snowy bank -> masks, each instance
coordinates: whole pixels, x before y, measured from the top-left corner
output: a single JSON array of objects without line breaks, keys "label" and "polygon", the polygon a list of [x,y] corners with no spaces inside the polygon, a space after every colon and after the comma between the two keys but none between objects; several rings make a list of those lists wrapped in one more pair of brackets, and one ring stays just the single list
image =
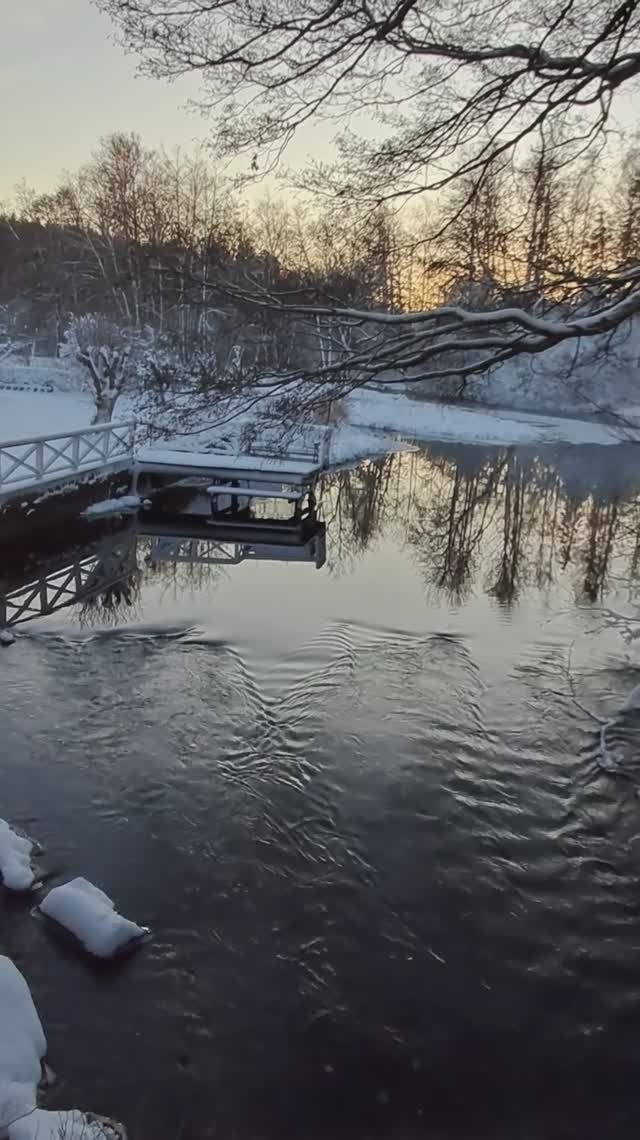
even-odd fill
[{"label": "snowy bank", "polygon": [[34,844],[27,838],[15,832],[4,819],[0,819],[0,874],[5,887],[13,891],[22,891],[29,890],[32,886],[35,878],[32,867],[31,860]]},{"label": "snowy bank", "polygon": [[113,901],[102,891],[87,880],[79,877],[50,891],[39,907],[41,912],[73,934],[89,953],[101,958],[109,958],[133,946],[147,934],[148,930],[121,916],[115,909]]},{"label": "snowy bank", "polygon": [[[239,406],[232,424],[227,424],[224,443],[220,440],[221,424],[217,419],[216,406],[212,405],[209,424],[205,413],[199,414],[197,430],[171,436],[171,405],[166,408],[166,436],[163,441],[149,442],[137,452],[142,461],[176,462],[179,457],[193,456],[192,463],[196,463],[195,455],[208,454],[211,460],[224,454],[240,466],[239,457],[249,465],[252,456],[244,454],[243,435],[252,427],[253,442],[264,456],[266,448],[272,448],[275,455],[280,447],[283,455],[294,453],[302,448],[311,449],[315,443],[320,453],[327,432],[330,438],[328,460],[330,466],[340,466],[402,448],[401,436],[406,441],[441,441],[493,446],[574,444],[579,445],[611,445],[640,439],[640,430],[589,420],[415,400],[403,392],[362,389],[345,398],[346,419],[335,427],[309,424],[276,428],[265,416],[256,415],[256,408],[244,411]],[[256,455],[252,465],[257,469],[261,461]],[[253,401],[245,397],[244,403],[250,408]]]},{"label": "snowy bank", "polygon": [[483,404],[535,411],[540,409],[572,415],[589,414],[599,410],[621,411],[624,405],[634,399],[640,382],[640,321],[637,316],[626,321],[614,331],[554,345],[542,354],[526,355],[505,362],[484,375],[473,377],[468,381],[467,390],[471,398]]},{"label": "snowy bank", "polygon": [[[494,446],[568,444],[607,445],[640,440],[640,429],[548,415],[414,400],[399,390],[360,389],[344,399],[346,419],[330,428],[318,424],[282,425],[262,414],[269,405],[246,394],[239,400],[231,420],[223,414],[229,403],[212,403],[210,409],[199,409],[192,431],[181,420],[181,395],[177,393],[162,410],[162,438],[155,438],[142,423],[138,435],[137,457],[139,461],[199,466],[196,457],[205,453],[210,464],[225,457],[229,466],[260,468],[261,463],[272,464],[279,453],[314,468],[323,460],[336,468],[407,446],[400,441],[442,441]],[[81,393],[0,393],[0,436],[5,441],[65,431],[89,425],[95,411],[92,399]],[[137,510],[141,504],[136,495],[94,504],[84,514],[90,520]],[[118,403],[114,420],[140,412],[133,397],[123,397]]]},{"label": "snowy bank", "polygon": [[6,956],[0,959],[0,1140],[9,1136],[12,1123],[36,1109],[37,1088],[42,1076],[42,1061],[46,1053],[46,1039],[26,981],[14,964]]},{"label": "snowy bank", "polygon": [[74,1109],[66,1111],[45,1111],[37,1107],[38,1087],[43,1081],[47,1042],[28,985],[19,970],[8,958],[0,956],[0,1140],[126,1140],[126,1133],[123,1127],[110,1120]]},{"label": "snowy bank", "polygon": [[596,422],[535,414],[410,400],[406,395],[362,389],[353,393],[348,400],[349,421],[352,425],[401,433],[412,439],[436,440],[484,445],[548,444],[561,443],[611,445],[640,439],[640,433]]}]

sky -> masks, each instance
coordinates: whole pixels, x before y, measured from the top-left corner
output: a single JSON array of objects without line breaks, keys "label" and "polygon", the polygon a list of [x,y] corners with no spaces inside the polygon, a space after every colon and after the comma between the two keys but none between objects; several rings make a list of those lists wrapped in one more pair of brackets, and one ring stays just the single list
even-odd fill
[{"label": "sky", "polygon": [[[117,45],[112,23],[87,0],[0,0],[0,152],[0,203],[12,198],[16,184],[24,181],[39,192],[51,189],[64,171],[73,171],[86,162],[102,136],[121,131],[137,131],[147,146],[191,149],[208,136],[207,120],[185,106],[198,93],[197,80],[188,77],[173,84],[136,76],[137,60]],[[330,149],[331,128],[324,123],[304,132],[304,136],[297,139],[287,157],[293,165],[303,165],[306,158]],[[637,126],[637,108],[625,98],[622,108],[622,124],[630,134]]]},{"label": "sky", "polygon": [[207,122],[197,113],[186,109],[187,101],[198,94],[197,81],[188,79],[172,84],[136,77],[137,60],[117,45],[112,23],[87,0],[0,0],[0,144],[0,202],[11,198],[16,184],[23,180],[38,191],[50,190],[62,172],[75,170],[87,160],[101,137],[119,131],[137,131],[147,146],[182,147],[189,150],[207,137]]}]

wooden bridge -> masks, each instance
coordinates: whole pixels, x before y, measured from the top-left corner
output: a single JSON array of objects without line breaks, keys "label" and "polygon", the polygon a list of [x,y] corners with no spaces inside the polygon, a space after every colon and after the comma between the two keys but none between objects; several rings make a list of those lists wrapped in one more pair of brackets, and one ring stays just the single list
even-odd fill
[{"label": "wooden bridge", "polygon": [[[211,452],[193,453],[136,446],[136,424],[132,421],[105,424],[48,436],[19,439],[0,444],[0,506],[18,495],[76,483],[88,476],[119,470],[130,471],[133,484],[189,485],[205,492],[211,509],[208,517],[159,511],[143,511],[123,548],[120,541],[46,566],[17,582],[0,582],[0,629],[51,614],[62,608],[118,591],[130,572],[138,538],[150,540],[148,561],[237,564],[247,560],[280,560],[308,562],[320,568],[325,562],[325,529],[315,518],[314,479],[329,464],[330,430],[310,449],[290,448],[283,454],[256,448],[243,455]],[[250,505],[257,499],[283,501],[294,506],[292,517],[257,518]]]},{"label": "wooden bridge", "polygon": [[130,470],[134,479],[141,475],[187,479],[195,477],[218,481],[259,483],[277,487],[306,485],[329,464],[331,429],[321,429],[322,437],[306,448],[290,446],[280,449],[251,446],[245,454],[218,452],[193,452],[150,446],[136,446],[136,425],[134,421],[101,424],[69,432],[0,442],[0,503],[16,495],[71,483],[88,476],[118,470]]}]

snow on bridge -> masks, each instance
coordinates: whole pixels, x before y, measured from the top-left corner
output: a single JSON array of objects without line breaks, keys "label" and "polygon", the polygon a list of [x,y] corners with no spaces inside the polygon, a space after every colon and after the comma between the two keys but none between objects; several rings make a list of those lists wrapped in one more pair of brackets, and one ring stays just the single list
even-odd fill
[{"label": "snow on bridge", "polygon": [[326,428],[319,440],[306,449],[291,447],[276,451],[256,448],[245,454],[210,451],[194,452],[169,449],[157,446],[136,447],[136,423],[132,420],[123,422],[116,421],[51,435],[42,435],[0,442],[0,502],[12,496],[70,482],[89,475],[129,469],[135,476],[139,473],[187,477],[196,475],[206,478],[249,482],[256,480],[276,486],[305,485],[329,464],[331,430]]}]

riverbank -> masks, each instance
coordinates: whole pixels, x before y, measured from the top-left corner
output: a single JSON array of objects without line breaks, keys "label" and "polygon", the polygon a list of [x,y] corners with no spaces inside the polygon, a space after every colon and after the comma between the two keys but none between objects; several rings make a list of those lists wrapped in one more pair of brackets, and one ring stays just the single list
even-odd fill
[{"label": "riverbank", "polygon": [[[404,393],[363,390],[352,394],[344,402],[345,419],[332,429],[329,462],[333,465],[342,465],[397,449],[407,441],[452,441],[481,445],[587,444],[608,446],[640,439],[640,429],[585,420],[412,400]],[[0,442],[73,430],[89,425],[93,419],[94,407],[90,396],[82,392],[57,391],[53,393],[0,391]],[[153,447],[191,452],[215,449],[237,454],[242,451],[247,428],[255,425],[258,435],[273,436],[273,428],[252,409],[245,411],[240,407],[231,420],[214,406],[186,430],[171,427],[171,407],[163,413],[164,438],[151,443]],[[128,419],[135,415],[144,422],[144,404],[132,395],[118,401],[114,420]],[[290,447],[308,438],[317,439],[325,433],[319,425],[311,425],[287,430],[287,443]]]}]

